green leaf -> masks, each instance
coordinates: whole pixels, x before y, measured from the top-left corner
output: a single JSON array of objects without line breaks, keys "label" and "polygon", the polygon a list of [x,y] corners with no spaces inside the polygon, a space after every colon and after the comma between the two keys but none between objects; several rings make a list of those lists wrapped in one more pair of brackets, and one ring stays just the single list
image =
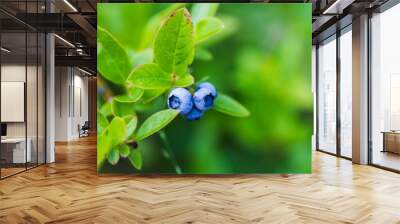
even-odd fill
[{"label": "green leaf", "polygon": [[108,102],[107,102],[103,104],[100,109],[100,113],[104,115],[103,116],[107,117],[111,115],[112,115],[112,113],[111,104]]},{"label": "green leaf", "polygon": [[103,132],[105,133],[99,134],[97,136],[97,169],[99,170],[102,165],[103,164],[107,154],[108,154],[109,151],[111,146],[111,142],[107,132]]},{"label": "green leaf", "polygon": [[122,144],[118,147],[119,153],[119,154],[122,158],[126,158],[128,157],[130,153],[130,149],[128,145],[124,144]]},{"label": "green leaf", "polygon": [[206,49],[201,47],[197,47],[196,49],[195,58],[199,60],[208,61],[212,60],[213,58],[213,56],[211,52]]},{"label": "green leaf", "polygon": [[97,132],[101,134],[106,129],[109,124],[108,120],[107,119],[103,114],[98,111],[97,112]]},{"label": "green leaf", "polygon": [[123,84],[126,80],[131,71],[132,66],[127,54],[119,42],[106,30],[101,27],[98,27],[97,32],[97,49],[98,69],[103,77],[108,80],[114,83],[119,84]]},{"label": "green leaf", "polygon": [[155,89],[151,90],[145,90],[143,95],[141,99],[141,102],[144,104],[146,104],[152,101],[164,93],[167,89]]},{"label": "green leaf", "polygon": [[132,103],[136,102],[140,99],[143,94],[143,89],[137,88],[134,87],[129,89],[127,94],[118,96],[114,98],[117,101],[123,103]]},{"label": "green leaf", "polygon": [[130,103],[120,102],[114,98],[112,101],[111,106],[112,104],[112,112],[114,115],[115,116],[123,117],[129,115],[135,115],[134,103]]},{"label": "green leaf", "polygon": [[137,116],[128,115],[128,116],[123,117],[127,125],[127,139],[129,139],[133,134],[136,129],[137,125]]},{"label": "green leaf", "polygon": [[133,71],[129,78],[129,82],[134,86],[138,88],[148,90],[156,89],[160,89],[164,90],[173,87],[171,86],[176,86],[183,87],[188,86],[194,83],[194,79],[191,75],[187,74],[178,76],[164,72],[157,64],[144,64]]},{"label": "green leaf", "polygon": [[154,48],[154,54],[155,60],[164,71],[170,74],[182,75],[187,73],[187,66],[193,62],[194,53],[193,26],[190,15],[186,8],[181,8],[172,13],[162,26],[159,31],[155,39]]},{"label": "green leaf", "polygon": [[205,17],[211,17],[215,15],[218,9],[219,5],[218,3],[197,3],[192,6],[191,15],[192,13],[193,22],[195,23],[201,19]]},{"label": "green leaf", "polygon": [[147,24],[141,36],[141,42],[140,47],[143,48],[149,47],[150,45],[154,43],[154,37],[157,32],[160,27],[160,25],[167,16],[177,9],[185,5],[185,3],[174,3],[176,4],[171,4],[166,8],[156,14],[150,18],[150,20],[145,24]]},{"label": "green leaf", "polygon": [[207,39],[211,36],[219,32],[223,29],[224,26],[222,22],[218,19],[209,17],[210,18],[204,18],[198,21],[198,23],[196,25],[195,40],[196,44],[201,42]]},{"label": "green leaf", "polygon": [[242,105],[238,102],[232,98],[228,96],[223,94],[219,94],[215,100],[213,109],[220,112],[233,116],[240,117],[245,117],[250,115],[250,112]]},{"label": "green leaf", "polygon": [[155,133],[163,128],[171,122],[179,113],[179,110],[167,109],[158,112],[152,115],[148,118],[144,122],[139,129],[136,136],[136,140],[139,141]]},{"label": "green leaf", "polygon": [[108,162],[112,165],[116,165],[118,162],[120,158],[119,150],[114,148],[110,150],[107,156],[107,158]]},{"label": "green leaf", "polygon": [[185,75],[181,77],[179,77],[176,81],[174,85],[176,87],[186,87],[192,85],[194,82],[194,77],[192,75],[188,74],[186,75]]},{"label": "green leaf", "polygon": [[125,141],[127,134],[127,130],[126,123],[124,119],[119,117],[114,117],[114,118],[111,122],[108,128],[108,133],[111,139],[111,142],[112,146],[115,146]]},{"label": "green leaf", "polygon": [[[146,49],[138,52],[136,51],[132,51],[128,52],[128,54],[132,62],[134,67],[144,64],[153,62],[153,50],[152,48],[148,48]],[[153,34],[152,34],[153,36],[155,35]]]},{"label": "green leaf", "polygon": [[156,64],[144,64],[133,71],[129,78],[130,83],[134,86],[143,89],[162,89],[169,88],[173,83],[172,75],[165,72]]},{"label": "green leaf", "polygon": [[136,169],[141,170],[142,166],[143,163],[142,158],[140,151],[136,149],[132,149],[129,154],[128,158],[130,162]]}]

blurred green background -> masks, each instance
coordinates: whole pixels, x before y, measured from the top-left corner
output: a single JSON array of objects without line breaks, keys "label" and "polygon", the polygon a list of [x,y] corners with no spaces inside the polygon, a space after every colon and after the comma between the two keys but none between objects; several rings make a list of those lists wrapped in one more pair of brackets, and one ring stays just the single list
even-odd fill
[{"label": "blurred green background", "polygon": [[[261,4],[221,3],[215,16],[224,22],[224,30],[214,37],[196,48],[196,56],[190,70],[197,81],[205,77],[217,87],[218,91],[228,94],[236,99],[249,109],[251,116],[244,118],[231,117],[214,111],[207,112],[201,120],[192,122],[186,120],[180,116],[164,129],[178,164],[184,173],[196,174],[253,173],[311,173],[311,138],[313,126],[313,107],[311,85],[311,4]],[[166,9],[186,6],[190,11],[193,4],[165,4],[144,3],[140,4],[98,4],[98,25],[108,30],[121,42],[136,67],[151,56],[150,46],[159,26],[157,17],[162,17]],[[138,143],[143,157],[143,167],[140,173],[175,173],[175,169],[163,154],[161,149],[165,146],[157,134]],[[99,77],[98,94],[98,108],[117,92],[118,87],[112,85]],[[149,105],[145,105],[139,113],[139,123],[144,121],[140,117],[144,117],[166,107],[166,100],[164,95]],[[105,163],[99,172],[138,173],[127,161],[122,161],[115,166]]]}]

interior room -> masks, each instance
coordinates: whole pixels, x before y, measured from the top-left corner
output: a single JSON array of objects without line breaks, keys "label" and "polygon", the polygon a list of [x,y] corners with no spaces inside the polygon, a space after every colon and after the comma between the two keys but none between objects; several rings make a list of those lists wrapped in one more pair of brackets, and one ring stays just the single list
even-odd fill
[{"label": "interior room", "polygon": [[[45,60],[45,36],[32,27],[27,27],[20,23],[15,23],[15,30],[10,30],[2,29],[1,36],[1,98],[1,134],[2,138],[0,147],[1,153],[0,173],[2,178],[39,166],[45,162],[45,116],[44,112],[45,104],[45,76],[44,72]],[[2,19],[9,19],[7,14],[1,13]]]},{"label": "interior room", "polygon": [[[55,73],[57,74],[55,82],[57,86],[55,95],[56,101],[56,120],[55,122],[56,126],[55,141],[61,143],[76,140],[83,137],[87,137],[90,129],[91,133],[95,127],[93,124],[93,120],[91,126],[89,123],[89,82],[96,82],[94,78],[89,76],[87,71],[77,67],[57,67],[55,69]],[[83,133],[82,126],[88,126],[88,132]],[[91,88],[91,96],[95,94],[95,89]]]},{"label": "interior room", "polygon": [[[0,0],[0,121],[1,129],[0,160],[0,223],[319,223],[400,223],[400,66],[398,54],[400,50],[400,2],[396,0],[302,0],[236,1],[225,9],[217,4],[192,2],[173,5],[157,5],[166,1],[100,0]],[[179,78],[181,67],[174,65],[171,71],[159,61],[174,55],[166,53],[156,59],[156,38],[170,21],[187,28],[171,34],[184,36],[180,31],[193,33],[194,42],[187,44],[200,50],[184,52],[194,63],[183,60],[187,72],[212,74],[204,79],[193,80],[190,87]],[[233,111],[216,108],[195,111],[194,95],[203,81],[216,83],[218,93],[205,95],[203,100],[227,95],[230,87],[232,99],[242,95],[254,97],[259,101],[230,100],[229,104],[247,115],[258,113],[252,109],[273,97],[281,97],[267,106],[251,126]],[[277,12],[261,16],[271,16],[269,21],[257,20],[259,15],[243,13],[245,3],[277,5],[292,13],[285,5],[309,7],[307,28],[282,29],[295,16],[285,13],[285,23],[272,18],[280,18]],[[129,74],[135,73],[145,60],[158,69],[157,74],[165,75],[165,82],[155,83],[165,92],[159,93],[157,88],[150,88],[129,75],[121,81],[118,76],[125,64],[133,64]],[[181,110],[173,111],[172,118],[158,117],[150,126],[140,113],[156,105],[167,110],[188,91],[187,105],[191,104],[190,113],[199,112],[192,123]],[[204,45],[196,37],[201,30],[195,11],[195,5],[198,13],[213,22],[208,28],[222,30],[222,35]],[[112,3],[126,5],[124,13],[108,8],[113,17],[100,20],[98,10]],[[277,168],[284,158],[288,164],[307,164],[300,172],[282,172]],[[153,8],[132,14],[127,5],[140,3],[155,4]],[[290,108],[290,104],[300,103],[304,92],[311,97],[306,109]],[[307,73],[307,78],[287,81],[286,77],[300,77],[300,73],[290,70],[297,66]],[[297,46],[292,43],[302,36],[310,37],[310,46]],[[228,172],[200,175],[181,171],[185,169]],[[256,20],[256,33],[245,33],[252,24],[240,25],[245,19]],[[263,143],[274,149],[276,153],[258,154]],[[112,42],[120,47],[111,57],[106,44]],[[168,172],[152,172],[150,162],[162,161],[157,168]],[[158,126],[154,123],[167,123],[176,117],[176,126]],[[173,85],[186,92],[173,95],[169,89]],[[310,133],[293,121],[308,122]],[[309,47],[309,57],[300,58],[301,50]],[[252,172],[256,168],[269,167],[271,172]],[[305,135],[303,143],[285,144]],[[242,41],[246,43],[239,56],[237,44]],[[141,128],[149,138],[138,140]],[[167,34],[167,44],[159,44],[161,51],[172,41]],[[225,132],[215,125],[222,118]],[[141,44],[128,49],[123,48],[135,41]],[[291,151],[308,145],[304,153]],[[149,106],[142,101],[160,98]],[[136,172],[125,172],[121,167],[126,165]],[[118,107],[131,102],[138,103],[130,107]],[[297,84],[306,80],[307,90]],[[115,69],[110,78],[102,74]],[[265,94],[262,84],[273,90]],[[281,142],[271,137],[271,133],[279,135]],[[227,47],[228,57],[219,57]],[[212,145],[225,151],[210,151]],[[230,17],[232,11],[244,18]],[[183,155],[190,156],[182,167]],[[142,42],[139,37],[148,35],[149,39]],[[250,146],[250,152],[243,153],[245,146]],[[186,44],[171,44],[185,49]],[[166,135],[178,130],[180,135]],[[116,144],[110,136],[120,138]],[[247,88],[248,83],[261,84]],[[189,150],[182,142],[192,145]],[[262,125],[271,124],[268,130]],[[282,113],[288,117],[280,120]],[[132,25],[130,33],[125,30]],[[179,11],[177,7],[189,9]]]},{"label": "interior room", "polygon": [[372,80],[371,91],[371,125],[372,155],[371,162],[374,164],[396,170],[400,170],[400,144],[400,136],[399,132],[400,126],[400,102],[398,98],[400,95],[400,67],[395,58],[395,54],[399,51],[399,47],[396,43],[400,34],[392,29],[400,18],[400,6],[398,5],[382,13],[372,15],[371,22],[372,42],[371,51],[375,52],[372,56],[372,61],[371,76]]}]

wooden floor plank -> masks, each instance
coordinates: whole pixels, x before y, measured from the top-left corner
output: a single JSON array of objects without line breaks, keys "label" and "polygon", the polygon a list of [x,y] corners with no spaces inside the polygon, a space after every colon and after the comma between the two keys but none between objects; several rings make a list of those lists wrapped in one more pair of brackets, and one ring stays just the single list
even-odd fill
[{"label": "wooden floor plank", "polygon": [[94,137],[90,137],[66,144],[56,144],[56,163],[42,166],[0,181],[0,223],[400,223],[400,175],[368,166],[355,165],[348,161],[318,152],[313,152],[313,175],[240,175],[218,176],[187,176],[183,177],[169,176],[125,176],[121,175],[105,176],[98,176],[96,172],[96,141]]}]

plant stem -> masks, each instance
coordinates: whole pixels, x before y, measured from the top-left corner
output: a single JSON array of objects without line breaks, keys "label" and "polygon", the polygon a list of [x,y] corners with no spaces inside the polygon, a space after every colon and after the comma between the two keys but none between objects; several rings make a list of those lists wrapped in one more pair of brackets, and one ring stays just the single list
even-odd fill
[{"label": "plant stem", "polygon": [[164,156],[169,160],[174,168],[177,174],[182,174],[181,168],[179,166],[176,159],[174,154],[171,148],[166,135],[164,131],[160,131],[159,134],[160,137],[164,145],[164,148],[162,148]]}]

